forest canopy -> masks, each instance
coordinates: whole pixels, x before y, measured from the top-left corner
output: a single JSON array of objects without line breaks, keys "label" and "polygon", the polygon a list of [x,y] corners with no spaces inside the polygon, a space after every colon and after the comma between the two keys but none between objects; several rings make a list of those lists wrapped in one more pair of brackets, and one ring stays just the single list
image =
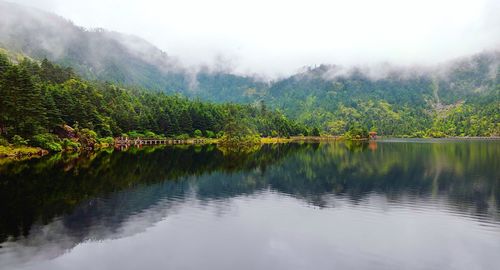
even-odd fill
[{"label": "forest canopy", "polygon": [[17,63],[12,63],[6,55],[0,53],[0,134],[13,142],[15,136],[30,140],[38,141],[41,134],[56,134],[64,124],[81,131],[86,129],[90,137],[105,137],[120,136],[126,133],[132,135],[174,137],[180,136],[189,137],[199,136],[210,137],[221,136],[228,120],[246,124],[246,128],[261,136],[280,136],[307,135],[309,131],[306,126],[290,120],[278,111],[266,108],[265,104],[249,105],[226,103],[220,104],[188,99],[180,95],[170,95],[135,87],[125,87],[106,82],[91,81],[83,80],[69,68],[59,66],[45,59],[41,63],[25,57]]},{"label": "forest canopy", "polygon": [[[303,135],[308,136],[333,135],[348,138],[364,138],[370,131],[385,136],[412,137],[483,136],[500,136],[500,89],[498,70],[493,56],[481,55],[459,63],[450,70],[446,78],[425,74],[404,76],[398,72],[380,79],[373,79],[356,70],[347,75],[332,79],[324,78],[330,67],[322,66],[274,83],[256,96],[247,96],[246,104],[202,101],[199,97],[186,97],[179,93],[176,94],[109,82],[85,80],[68,67],[64,67],[45,59],[39,61],[23,56],[13,57],[8,51],[0,52],[0,144],[32,145],[55,151],[78,148],[70,133],[82,138],[91,145],[103,140],[109,144],[116,136],[185,138],[194,137],[220,138],[226,143],[241,137],[248,141],[255,141],[259,136],[284,137]],[[220,75],[214,75],[211,82],[212,90],[216,91]],[[225,96],[230,95],[231,83],[221,88]],[[232,98],[237,100],[239,89]],[[224,136],[225,131],[232,137]]]}]

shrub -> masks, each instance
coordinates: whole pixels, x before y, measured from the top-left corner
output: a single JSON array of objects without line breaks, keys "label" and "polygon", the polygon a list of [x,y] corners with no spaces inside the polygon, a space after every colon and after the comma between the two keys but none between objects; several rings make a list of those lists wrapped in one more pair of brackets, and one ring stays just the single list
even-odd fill
[{"label": "shrub", "polygon": [[139,138],[137,137],[144,138],[145,136],[146,135],[137,131],[132,131],[128,132],[129,139],[130,138]]},{"label": "shrub", "polygon": [[182,134],[180,135],[179,135],[175,138],[181,140],[186,140],[190,138],[191,137],[187,134]]},{"label": "shrub", "polygon": [[8,141],[4,138],[0,136],[0,146],[7,146],[9,145]]},{"label": "shrub", "polygon": [[203,135],[201,130],[197,129],[195,130],[193,135],[197,138],[204,136]]},{"label": "shrub", "polygon": [[28,144],[28,140],[26,140],[20,136],[18,135],[14,135],[12,138],[12,143],[16,146],[24,146]]},{"label": "shrub", "polygon": [[412,137],[417,138],[421,138],[425,137],[425,133],[422,131],[417,131],[413,133],[412,136]]},{"label": "shrub", "polygon": [[42,133],[44,134],[39,134],[32,137],[32,145],[35,146],[40,147],[49,151],[53,152],[57,152],[62,151],[62,146],[61,146],[59,138],[55,135],[48,133]]},{"label": "shrub", "polygon": [[245,146],[252,145],[260,143],[260,135],[254,130],[250,128],[244,124],[233,119],[228,122],[224,128],[224,135],[220,139],[219,144],[221,145],[234,147],[235,146]]},{"label": "shrub", "polygon": [[97,133],[89,129],[83,129],[78,132],[79,140],[79,141],[83,147],[88,148],[92,148],[92,150],[97,142]]},{"label": "shrub", "polygon": [[78,151],[78,149],[82,146],[79,143],[66,138],[64,139],[63,139],[61,144],[63,149],[67,151]]},{"label": "shrub", "polygon": [[363,139],[368,138],[368,132],[365,128],[360,126],[359,123],[354,123],[344,135],[344,138],[349,139]]},{"label": "shrub", "polygon": [[100,138],[99,141],[100,143],[104,143],[113,144],[114,142],[114,138],[112,137],[106,137],[104,138]]},{"label": "shrub", "polygon": [[144,133],[144,137],[147,138],[155,138],[158,136],[153,132],[149,131],[145,131]]},{"label": "shrub", "polygon": [[205,133],[207,138],[215,138],[215,136],[216,136],[214,132],[210,130],[206,130]]},{"label": "shrub", "polygon": [[237,136],[229,136],[225,135],[220,139],[219,144],[225,146],[233,147],[248,146],[258,144],[261,142],[261,137],[257,134],[250,135],[249,133],[249,135]]},{"label": "shrub", "polygon": [[437,131],[431,130],[428,132],[428,136],[434,138],[442,138],[446,137],[446,134],[440,131]]},{"label": "shrub", "polygon": [[114,138],[112,137],[104,137],[106,138],[101,138],[99,139],[99,143],[102,145],[113,145],[114,143]]},{"label": "shrub", "polygon": [[320,130],[316,127],[314,127],[311,134],[313,136],[319,137],[320,135]]}]

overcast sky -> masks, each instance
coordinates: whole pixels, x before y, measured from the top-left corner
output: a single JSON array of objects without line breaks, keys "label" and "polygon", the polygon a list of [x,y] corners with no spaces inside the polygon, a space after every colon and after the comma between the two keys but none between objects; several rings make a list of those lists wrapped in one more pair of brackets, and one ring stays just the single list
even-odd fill
[{"label": "overcast sky", "polygon": [[99,27],[143,37],[171,55],[177,57],[186,65],[210,64],[220,61],[232,64],[238,73],[257,73],[271,75],[287,75],[304,66],[324,63],[345,65],[387,62],[398,64],[423,64],[439,62],[452,58],[494,48],[500,48],[500,0],[284,0],[180,0],[176,1],[138,0],[9,0],[14,2],[32,6],[55,13],[72,20],[75,24],[89,28]]}]

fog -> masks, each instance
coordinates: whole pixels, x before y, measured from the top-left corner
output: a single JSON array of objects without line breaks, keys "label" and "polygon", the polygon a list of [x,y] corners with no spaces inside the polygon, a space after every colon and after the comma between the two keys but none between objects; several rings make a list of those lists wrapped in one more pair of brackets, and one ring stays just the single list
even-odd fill
[{"label": "fog", "polygon": [[214,66],[218,69],[230,70],[235,73],[258,74],[272,77],[290,75],[305,66],[331,64],[343,66],[362,65],[374,65],[378,63],[389,63],[397,65],[428,65],[487,50],[500,48],[500,1],[490,0],[428,0],[412,1],[390,0],[355,0],[351,1],[331,0],[327,1],[317,0],[298,1],[288,0],[267,1],[263,0],[246,1],[224,0],[205,1],[201,0],[169,1],[139,0],[88,0],[84,1],[68,0],[10,0],[12,2],[35,7],[58,14],[87,29],[99,27],[141,37],[149,41],[187,66]]}]

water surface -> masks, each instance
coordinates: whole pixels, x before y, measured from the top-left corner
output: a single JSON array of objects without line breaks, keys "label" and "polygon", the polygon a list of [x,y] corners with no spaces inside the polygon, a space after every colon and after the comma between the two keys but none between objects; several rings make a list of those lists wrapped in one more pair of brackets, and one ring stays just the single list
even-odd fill
[{"label": "water surface", "polygon": [[13,163],[4,161],[0,167],[0,269],[429,269],[498,269],[500,257],[500,141],[399,140],[366,144],[335,143],[267,145],[239,153],[218,149],[214,145],[131,149],[125,152],[111,151],[83,156],[51,156],[40,159]]}]

